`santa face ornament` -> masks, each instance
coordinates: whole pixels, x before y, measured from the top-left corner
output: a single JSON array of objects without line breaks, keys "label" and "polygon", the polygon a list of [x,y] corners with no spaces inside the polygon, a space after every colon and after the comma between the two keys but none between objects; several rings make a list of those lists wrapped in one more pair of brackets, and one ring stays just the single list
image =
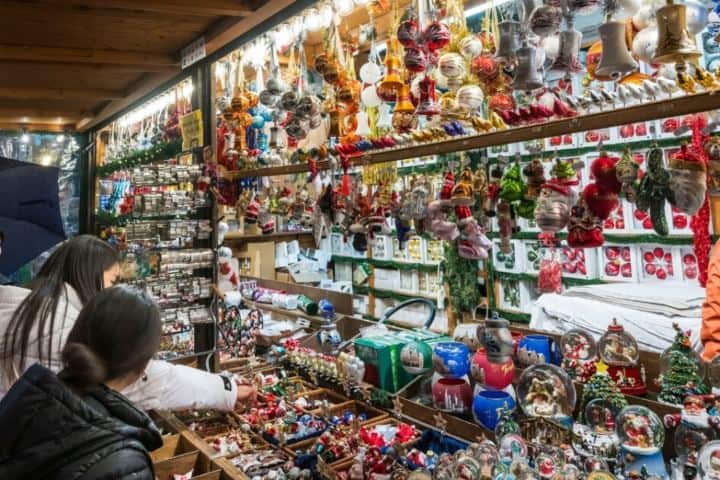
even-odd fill
[{"label": "santa face ornament", "polygon": [[673,168],[667,169],[671,175],[669,183],[669,189],[672,194],[672,199],[671,203],[676,207],[688,215],[694,215],[702,205],[706,194],[706,175],[704,171],[700,170],[689,170]]},{"label": "santa face ornament", "polygon": [[538,227],[544,232],[556,233],[566,226],[569,218],[572,205],[576,202],[577,193],[572,189],[568,187],[559,186],[552,183],[545,183],[542,188],[540,195],[537,201],[537,205],[534,216]]}]

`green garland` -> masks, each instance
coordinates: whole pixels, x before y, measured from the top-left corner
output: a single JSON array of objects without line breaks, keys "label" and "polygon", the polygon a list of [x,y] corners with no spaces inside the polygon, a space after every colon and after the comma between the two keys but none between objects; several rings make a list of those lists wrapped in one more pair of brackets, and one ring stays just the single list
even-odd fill
[{"label": "green garland", "polygon": [[466,259],[460,256],[454,243],[450,242],[445,242],[445,260],[443,261],[444,279],[448,286],[448,293],[450,305],[458,318],[462,312],[472,312],[484,296],[478,281],[478,272],[479,268],[478,261]]},{"label": "green garland", "polygon": [[511,322],[518,323],[529,324],[531,319],[531,315],[529,314],[518,312],[512,312],[504,310],[496,310],[501,318],[503,318]]},{"label": "green garland", "polygon": [[369,287],[364,285],[357,285],[353,284],[352,289],[353,287],[353,294],[356,295],[368,295],[369,291]]},{"label": "green garland", "polygon": [[339,263],[352,263],[350,264],[366,263],[376,268],[379,268],[404,271],[417,270],[423,272],[436,272],[438,268],[438,264],[427,264],[411,262],[401,262],[392,260],[366,259],[337,255],[332,255],[332,261]]},{"label": "green garland", "polygon": [[[632,150],[637,150],[648,149],[656,145],[659,147],[668,147],[679,146],[684,142],[689,142],[691,137],[677,137],[654,140],[645,140],[630,142],[603,145],[602,150],[610,152],[622,152],[627,146]],[[598,146],[589,146],[569,149],[547,150],[539,154],[527,154],[511,157],[515,160],[523,162],[528,162],[535,158],[548,156],[561,158],[576,157],[590,153],[598,152]],[[498,157],[489,159],[488,164],[494,164],[499,162],[499,155]]]},{"label": "green garland", "polygon": [[177,139],[167,143],[165,142],[157,143],[148,149],[132,151],[125,156],[121,158],[97,167],[96,172],[97,177],[106,177],[117,171],[129,169],[134,167],[148,164],[162,160],[165,160],[176,156],[182,152],[182,139]]},{"label": "green garland", "polygon": [[[694,238],[690,235],[680,235],[663,237],[656,234],[619,234],[605,233],[603,235],[607,243],[627,244],[654,243],[668,245],[692,245]],[[538,232],[521,231],[512,235],[512,239],[523,240],[538,240]],[[568,237],[566,232],[559,232],[555,235],[559,240],[564,240]],[[488,238],[499,238],[499,232],[487,232]]]}]

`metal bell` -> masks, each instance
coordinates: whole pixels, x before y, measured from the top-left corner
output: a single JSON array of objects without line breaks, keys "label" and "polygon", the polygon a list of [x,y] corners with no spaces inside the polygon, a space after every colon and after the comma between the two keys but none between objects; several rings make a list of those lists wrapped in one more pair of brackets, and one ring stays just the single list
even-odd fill
[{"label": "metal bell", "polygon": [[516,52],[521,46],[520,38],[521,24],[520,22],[507,20],[508,21],[503,21],[498,24],[499,34],[499,44],[495,56],[498,60],[508,61],[516,57]]},{"label": "metal bell", "polygon": [[595,71],[596,77],[607,77],[616,79],[636,70],[638,65],[631,55],[627,47],[625,38],[626,26],[624,22],[614,21],[607,21],[598,27],[602,45],[601,59]]},{"label": "metal bell", "polygon": [[390,40],[388,47],[388,51],[384,61],[385,67],[385,75],[379,85],[381,89],[392,92],[396,92],[401,88],[404,83],[399,73],[401,66],[401,60],[397,53],[397,39],[394,38]]},{"label": "metal bell", "polygon": [[412,102],[410,98],[410,87],[406,84],[403,83],[400,87],[397,93],[397,99],[396,104],[394,110],[395,113],[415,113],[415,107]]},{"label": "metal bell", "polygon": [[653,62],[656,63],[683,63],[701,56],[693,38],[687,30],[686,5],[674,4],[672,0],[667,0],[667,4],[657,10],[656,15],[658,27],[658,44]]},{"label": "metal bell", "polygon": [[582,38],[582,33],[573,28],[569,28],[560,32],[559,39],[559,45],[558,54],[550,69],[555,71],[572,72],[578,72],[582,68],[579,61],[579,54]]},{"label": "metal bell", "polygon": [[540,88],[544,86],[543,77],[543,67],[539,60],[538,53],[539,49],[530,47],[527,44],[518,49],[516,54],[517,64],[515,75],[510,87],[515,90],[532,91]]}]

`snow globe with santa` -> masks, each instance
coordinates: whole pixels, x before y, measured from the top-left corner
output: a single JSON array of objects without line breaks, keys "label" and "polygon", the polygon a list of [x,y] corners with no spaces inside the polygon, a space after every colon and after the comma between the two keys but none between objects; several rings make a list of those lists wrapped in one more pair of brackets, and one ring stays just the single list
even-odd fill
[{"label": "snow globe with santa", "polygon": [[665,467],[665,463],[662,451],[665,437],[665,430],[662,421],[656,414],[646,407],[637,405],[630,405],[620,412],[615,423],[616,432],[619,438],[623,463],[623,469],[626,476],[631,477],[644,471],[650,475],[654,475],[662,479],[668,479],[669,477]]}]

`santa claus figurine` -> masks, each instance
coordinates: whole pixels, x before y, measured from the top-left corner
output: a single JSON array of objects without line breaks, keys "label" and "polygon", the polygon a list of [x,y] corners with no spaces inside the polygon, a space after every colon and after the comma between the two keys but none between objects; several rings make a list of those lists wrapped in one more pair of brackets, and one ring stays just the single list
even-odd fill
[{"label": "santa claus figurine", "polygon": [[574,187],[579,184],[573,163],[558,161],[552,170],[553,178],[542,185],[534,216],[538,226],[542,231],[539,238],[549,245],[555,244],[555,235],[567,225],[572,207],[576,203],[578,194]]}]

